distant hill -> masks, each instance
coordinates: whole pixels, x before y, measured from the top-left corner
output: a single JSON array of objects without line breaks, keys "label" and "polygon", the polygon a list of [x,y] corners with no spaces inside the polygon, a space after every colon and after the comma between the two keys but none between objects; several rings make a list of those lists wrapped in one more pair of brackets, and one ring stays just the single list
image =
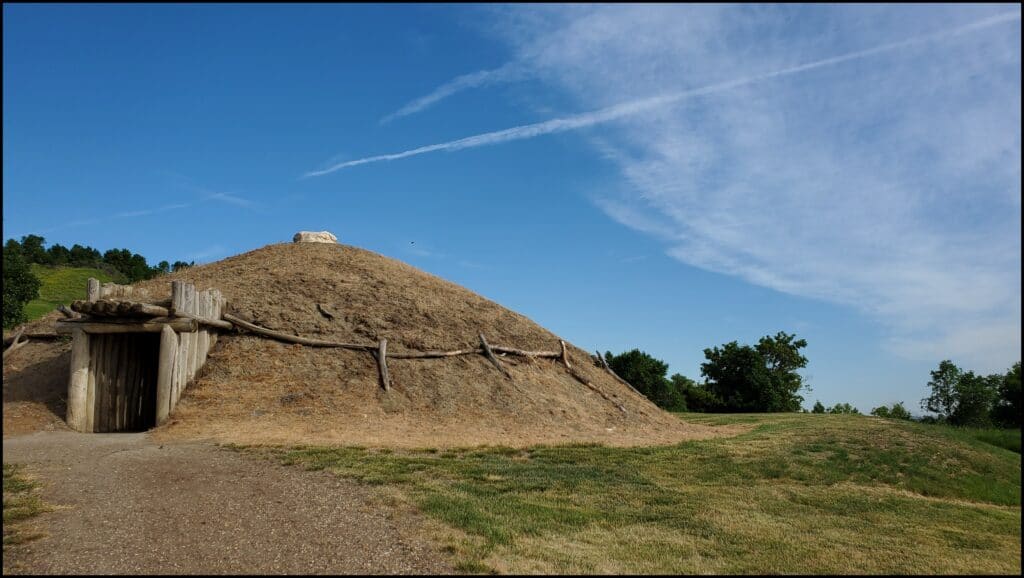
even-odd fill
[{"label": "distant hill", "polygon": [[31,264],[32,273],[38,277],[42,283],[38,298],[29,302],[25,310],[29,321],[38,319],[61,304],[69,305],[73,300],[85,298],[88,278],[93,277],[103,282],[116,282],[120,280],[104,271],[96,268],[74,267],[49,267],[37,264]]}]

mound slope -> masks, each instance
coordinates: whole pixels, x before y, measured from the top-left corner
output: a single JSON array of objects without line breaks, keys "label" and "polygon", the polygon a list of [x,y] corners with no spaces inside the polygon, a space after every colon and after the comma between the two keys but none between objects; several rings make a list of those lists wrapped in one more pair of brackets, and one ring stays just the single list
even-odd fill
[{"label": "mound slope", "polygon": [[[507,379],[480,354],[441,359],[388,359],[393,389],[386,393],[379,387],[375,358],[364,352],[290,345],[250,335],[223,335],[196,381],[188,388],[168,422],[154,432],[160,438],[198,438],[237,443],[339,443],[374,446],[443,447],[485,444],[518,446],[542,443],[597,442],[612,445],[641,445],[667,443],[720,434],[715,428],[685,423],[663,411],[604,372],[585,351],[569,345],[569,359],[579,373],[626,409],[625,415],[614,404],[575,380],[556,360],[502,357],[513,378]],[[227,297],[227,311],[273,330],[325,340],[370,343],[387,338],[390,352],[409,350],[451,350],[478,346],[481,331],[491,344],[531,350],[557,350],[560,338],[526,318],[468,290],[393,259],[347,245],[287,243],[267,247],[137,284],[156,298],[169,297],[170,280],[191,281],[198,289],[217,288]]]}]

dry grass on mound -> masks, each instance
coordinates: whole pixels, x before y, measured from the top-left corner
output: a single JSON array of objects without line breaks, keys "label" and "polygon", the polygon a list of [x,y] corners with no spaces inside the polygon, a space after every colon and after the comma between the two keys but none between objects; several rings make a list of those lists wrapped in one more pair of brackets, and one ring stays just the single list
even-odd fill
[{"label": "dry grass on mound", "polygon": [[[155,432],[161,438],[203,438],[240,443],[327,443],[411,447],[448,447],[486,444],[517,446],[591,441],[616,446],[660,444],[724,434],[723,428],[683,423],[621,384],[597,366],[588,353],[570,345],[570,360],[583,376],[616,402],[612,403],[577,381],[556,360],[503,357],[513,379],[507,379],[481,356],[411,360],[388,359],[393,389],[386,393],[379,387],[375,359],[366,352],[296,346],[247,335],[224,335],[195,383],[189,386],[169,422]],[[272,245],[210,264],[192,268],[137,284],[157,299],[169,297],[170,280],[188,280],[200,289],[217,288],[227,297],[228,311],[274,330],[327,340],[370,343],[387,338],[390,352],[409,350],[451,350],[478,346],[481,331],[491,344],[534,350],[558,350],[559,338],[526,318],[468,290],[393,259],[347,245],[290,244]]]}]

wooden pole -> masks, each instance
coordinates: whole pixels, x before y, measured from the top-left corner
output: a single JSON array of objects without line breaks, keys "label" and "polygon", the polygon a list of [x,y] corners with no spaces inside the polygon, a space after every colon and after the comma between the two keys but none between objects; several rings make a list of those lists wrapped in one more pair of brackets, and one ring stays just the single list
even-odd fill
[{"label": "wooden pole", "polygon": [[72,334],[72,347],[70,363],[70,374],[67,403],[67,412],[66,416],[69,427],[76,431],[83,432],[87,431],[87,405],[89,378],[89,335],[80,329]]},{"label": "wooden pole", "polygon": [[370,351],[375,350],[377,346],[346,343],[330,342],[295,336],[264,328],[230,314],[224,313],[223,318],[236,326],[257,334],[263,335],[283,342],[294,343],[316,347],[331,347]]},{"label": "wooden pole", "polygon": [[386,360],[386,355],[387,339],[381,339],[379,343],[379,347],[377,355],[377,359],[382,383],[383,388],[386,392],[390,390],[390,382]]},{"label": "wooden pole", "polygon": [[163,326],[168,325],[176,331],[188,333],[198,331],[199,323],[195,319],[179,318],[155,318],[144,321],[136,319],[120,320],[113,319],[106,321],[59,320],[54,323],[58,334],[70,334],[76,329],[81,329],[88,333],[95,334],[109,334],[142,333],[151,332],[158,333],[162,331]]},{"label": "wooden pole", "polygon": [[618,381],[623,384],[636,393],[646,398],[646,397],[633,386],[614,372],[603,355],[601,355],[600,351],[597,351],[597,356],[604,369]]},{"label": "wooden pole", "polygon": [[130,371],[128,365],[130,363],[127,339],[123,338],[110,338],[112,352],[111,383],[113,387],[112,395],[113,417],[113,431],[119,431],[124,430],[127,405],[127,394],[129,386],[128,379]]},{"label": "wooden pole", "polygon": [[569,362],[566,345],[564,340],[560,340],[561,352],[561,359],[565,367],[572,377],[610,402],[625,415],[628,415],[626,409],[622,405],[611,398],[599,388],[590,382],[573,368]]},{"label": "wooden pole", "polygon": [[[187,383],[192,380],[195,374],[197,366],[198,350],[198,334],[191,334],[187,336],[188,341],[187,369],[186,374],[185,387],[187,387]],[[185,285],[185,311],[192,316],[197,316],[198,311],[197,294],[195,285],[189,283]]]},{"label": "wooden pole", "polygon": [[93,278],[89,278],[87,282],[87,300],[91,302],[97,301],[100,297],[100,283],[98,279]]},{"label": "wooden pole", "polygon": [[503,373],[506,377],[511,378],[510,373],[503,367],[495,356],[483,334],[481,332],[479,336],[483,350],[485,355],[497,369]]},{"label": "wooden pole", "polygon": [[170,404],[174,374],[174,369],[178,347],[178,337],[170,326],[165,325],[161,330],[159,359],[158,364],[158,378],[156,388],[156,424],[159,425],[166,420],[170,412]]},{"label": "wooden pole", "polygon": [[562,355],[556,351],[528,351],[514,348],[492,345],[492,350],[496,352],[528,357],[551,358],[557,358]]},{"label": "wooden pole", "polygon": [[98,342],[98,338],[95,339],[90,336],[88,342],[89,342],[88,359],[88,380],[86,402],[86,427],[85,431],[90,432],[96,431],[95,413],[96,405],[96,374],[97,368],[96,357],[99,351]]},{"label": "wooden pole", "polygon": [[2,359],[5,360],[9,354],[18,349],[24,345],[28,342],[27,340],[23,341],[19,341],[19,340],[24,332],[24,328],[21,328],[13,337],[13,339],[9,347],[4,350],[2,355]]}]

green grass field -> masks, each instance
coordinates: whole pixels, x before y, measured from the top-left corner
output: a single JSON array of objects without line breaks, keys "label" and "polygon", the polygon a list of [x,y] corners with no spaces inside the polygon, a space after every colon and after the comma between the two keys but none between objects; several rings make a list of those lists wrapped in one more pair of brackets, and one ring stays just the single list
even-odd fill
[{"label": "green grass field", "polygon": [[597,446],[536,447],[524,450],[504,448],[405,452],[351,448],[244,448],[284,462],[382,486],[382,493],[414,506],[428,516],[463,572],[553,573],[1019,573],[1021,569],[1021,454],[1004,447],[1005,439],[949,428],[861,416],[789,414],[725,415],[680,414],[683,420],[711,424],[746,424],[750,430],[735,436],[662,447],[622,449]]},{"label": "green grass field", "polygon": [[52,268],[36,264],[31,264],[32,273],[38,277],[42,282],[38,298],[29,302],[24,309],[29,321],[40,318],[61,304],[69,305],[72,301],[85,298],[88,277],[94,277],[103,282],[113,282],[117,280],[109,274],[99,269],[63,267]]}]

